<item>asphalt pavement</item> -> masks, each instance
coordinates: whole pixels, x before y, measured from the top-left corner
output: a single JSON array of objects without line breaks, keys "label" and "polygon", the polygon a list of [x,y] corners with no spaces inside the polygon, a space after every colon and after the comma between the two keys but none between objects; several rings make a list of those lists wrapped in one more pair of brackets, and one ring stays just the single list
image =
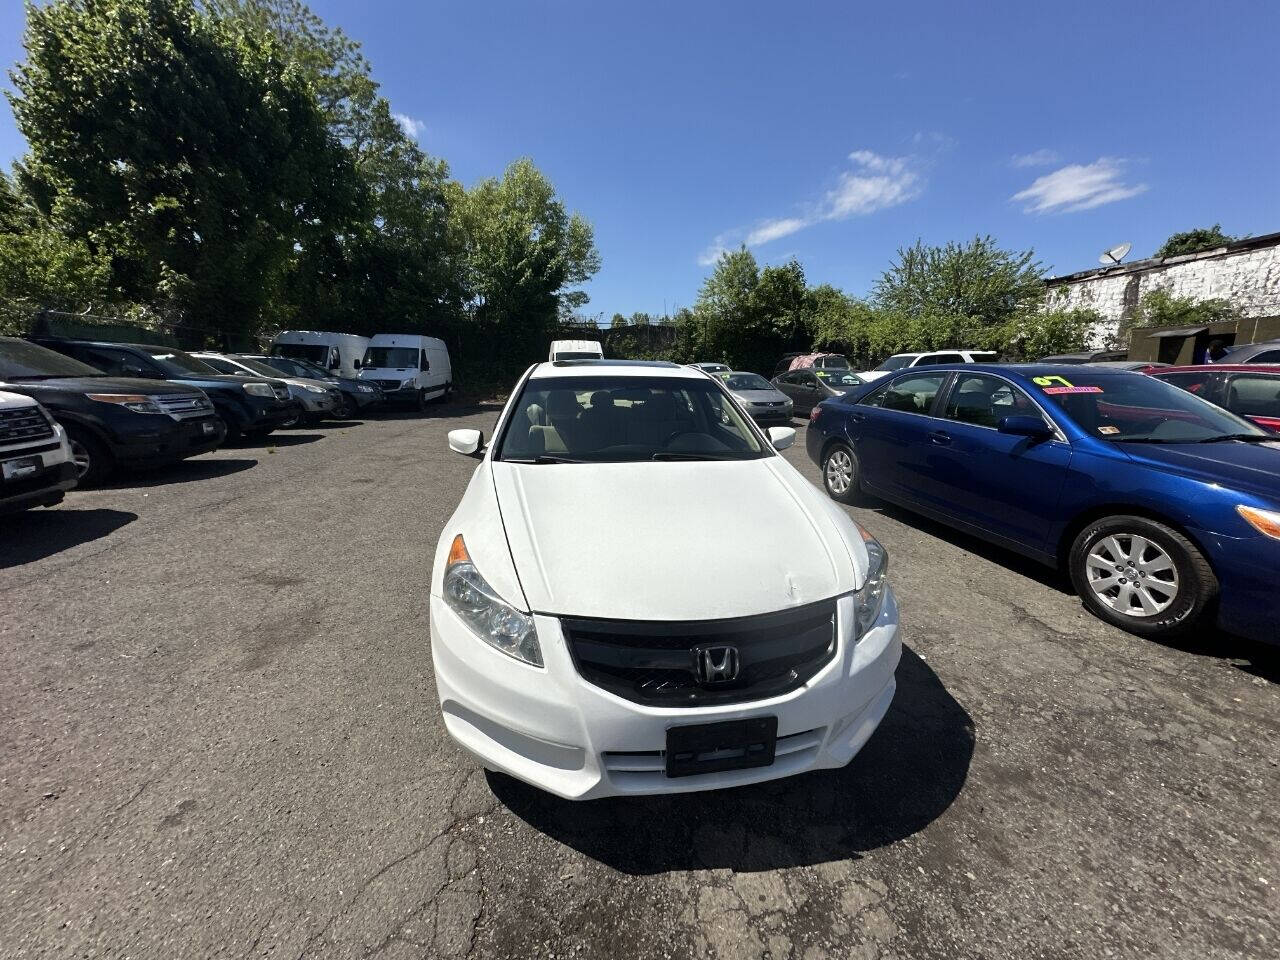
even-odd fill
[{"label": "asphalt pavement", "polygon": [[[902,511],[875,505],[851,510],[888,548],[906,639],[897,697],[881,728],[848,768],[728,792],[571,804],[482,771],[444,735],[431,673],[425,608],[434,543],[475,465],[445,449],[448,428],[493,425],[498,408],[448,406],[415,415],[295,431],[69,496],[61,507],[0,519],[0,955],[7,958],[708,957],[832,958],[1105,957],[1265,958],[1280,955],[1280,665],[1278,651],[1206,631],[1178,647],[1138,640],[1088,616],[1057,574]],[[787,457],[813,480],[801,434]]]}]

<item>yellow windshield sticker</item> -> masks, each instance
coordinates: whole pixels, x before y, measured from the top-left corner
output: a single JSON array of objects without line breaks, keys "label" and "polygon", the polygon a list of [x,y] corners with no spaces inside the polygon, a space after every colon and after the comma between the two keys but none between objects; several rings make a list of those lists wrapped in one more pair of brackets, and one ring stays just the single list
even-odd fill
[{"label": "yellow windshield sticker", "polygon": [[1033,382],[1042,387],[1051,386],[1055,384],[1066,387],[1070,387],[1074,385],[1063,377],[1056,375],[1050,376],[1037,376],[1033,378]]}]

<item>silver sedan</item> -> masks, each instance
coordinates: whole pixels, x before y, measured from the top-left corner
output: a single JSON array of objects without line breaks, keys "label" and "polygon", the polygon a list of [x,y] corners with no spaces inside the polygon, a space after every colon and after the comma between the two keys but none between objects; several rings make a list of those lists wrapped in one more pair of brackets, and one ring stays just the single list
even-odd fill
[{"label": "silver sedan", "polygon": [[747,413],[758,423],[789,424],[793,415],[793,401],[762,376],[748,372],[726,372],[717,375]]}]

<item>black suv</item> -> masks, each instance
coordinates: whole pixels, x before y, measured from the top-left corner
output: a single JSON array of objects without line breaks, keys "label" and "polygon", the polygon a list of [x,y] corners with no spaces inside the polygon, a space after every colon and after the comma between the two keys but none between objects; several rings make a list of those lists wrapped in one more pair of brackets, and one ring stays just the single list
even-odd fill
[{"label": "black suv", "polygon": [[163,346],[32,337],[32,341],[93,366],[111,375],[166,380],[197,388],[206,394],[225,425],[226,437],[229,442],[245,436],[257,439],[265,436],[278,427],[297,421],[301,413],[299,405],[290,398],[287,384],[279,380],[223,375],[204,362],[176,348]]},{"label": "black suv", "polygon": [[215,449],[222,441],[226,431],[207,396],[198,389],[179,389],[153,380],[109,377],[97,369],[22,339],[0,336],[0,389],[37,399],[66,430],[80,484],[103,481],[114,467],[159,466]]}]

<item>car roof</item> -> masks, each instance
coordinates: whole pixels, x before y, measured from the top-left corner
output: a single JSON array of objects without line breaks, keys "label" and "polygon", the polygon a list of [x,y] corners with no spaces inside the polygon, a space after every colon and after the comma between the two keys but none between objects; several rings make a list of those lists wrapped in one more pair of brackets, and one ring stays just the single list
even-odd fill
[{"label": "car roof", "polygon": [[1160,374],[1175,372],[1219,372],[1224,371],[1266,373],[1280,375],[1280,364],[1251,364],[1247,363],[1231,364],[1221,363],[1223,364],[1208,364],[1162,367],[1155,373]]},{"label": "car roof", "polygon": [[[1134,372],[1127,369],[1075,364],[1029,363],[948,363],[890,371],[889,378],[896,378],[900,375],[910,375],[919,376],[925,373],[940,372],[988,372],[1008,375],[1012,374],[1030,377],[1055,374],[1065,376],[1076,375],[1126,376]],[[884,382],[885,377],[872,383]]]},{"label": "car roof", "polygon": [[598,376],[624,376],[647,377],[657,376],[695,379],[707,376],[704,372],[666,361],[651,361],[608,359],[576,359],[574,360],[548,361],[537,364],[530,374],[531,378]]}]

